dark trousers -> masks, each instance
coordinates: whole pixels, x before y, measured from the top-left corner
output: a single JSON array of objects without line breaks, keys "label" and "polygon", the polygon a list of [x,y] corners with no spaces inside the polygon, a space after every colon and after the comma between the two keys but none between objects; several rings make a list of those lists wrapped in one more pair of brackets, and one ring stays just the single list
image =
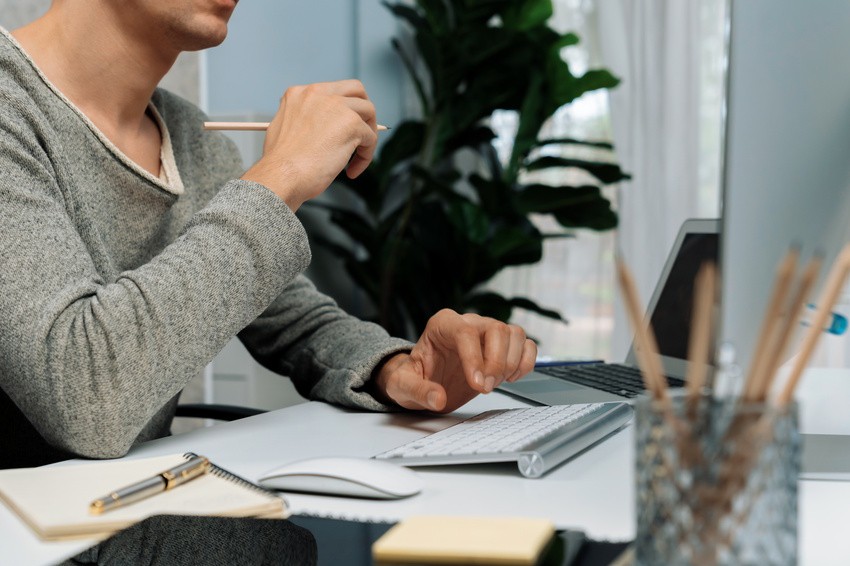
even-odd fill
[{"label": "dark trousers", "polygon": [[316,540],[309,531],[286,520],[267,519],[178,516],[155,516],[138,523],[63,563],[63,565],[97,564],[102,565],[246,565],[270,565],[315,566],[317,559]]}]

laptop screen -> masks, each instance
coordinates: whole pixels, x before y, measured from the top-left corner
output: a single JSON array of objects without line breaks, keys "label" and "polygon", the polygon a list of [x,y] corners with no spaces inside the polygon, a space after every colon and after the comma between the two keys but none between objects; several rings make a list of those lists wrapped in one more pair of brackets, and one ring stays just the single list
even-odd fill
[{"label": "laptop screen", "polygon": [[700,268],[706,261],[718,262],[718,233],[687,233],[684,238],[652,312],[650,322],[656,335],[660,354],[668,358],[687,359],[693,301],[695,279]]}]

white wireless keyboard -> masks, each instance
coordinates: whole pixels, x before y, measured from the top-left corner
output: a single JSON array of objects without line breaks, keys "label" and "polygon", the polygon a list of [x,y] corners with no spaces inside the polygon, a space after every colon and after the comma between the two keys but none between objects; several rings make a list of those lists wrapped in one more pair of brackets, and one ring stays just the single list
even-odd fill
[{"label": "white wireless keyboard", "polygon": [[450,427],[380,454],[373,457],[407,466],[416,466],[516,461],[520,472],[525,477],[536,478],[621,428],[631,419],[633,410],[629,404],[620,402],[547,406],[487,411]]}]

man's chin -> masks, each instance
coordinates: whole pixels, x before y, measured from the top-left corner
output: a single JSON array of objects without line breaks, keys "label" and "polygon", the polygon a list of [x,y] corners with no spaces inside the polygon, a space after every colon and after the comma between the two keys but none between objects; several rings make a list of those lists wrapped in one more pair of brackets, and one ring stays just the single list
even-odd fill
[{"label": "man's chin", "polygon": [[179,40],[179,46],[181,51],[199,51],[218,46],[226,39],[228,30],[226,24],[221,24],[214,26],[207,26],[202,30],[195,30],[195,33],[185,33]]}]

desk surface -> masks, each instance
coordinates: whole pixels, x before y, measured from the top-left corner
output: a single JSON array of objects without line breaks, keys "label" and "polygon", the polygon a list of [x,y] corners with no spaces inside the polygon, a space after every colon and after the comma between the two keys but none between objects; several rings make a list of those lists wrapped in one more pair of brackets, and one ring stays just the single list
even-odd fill
[{"label": "desk surface", "polygon": [[[396,521],[412,514],[459,514],[544,516],[552,519],[559,528],[579,528],[595,539],[626,540],[635,536],[634,516],[632,427],[628,427],[540,479],[523,479],[512,464],[418,469],[427,485],[421,494],[403,501],[373,501],[302,495],[287,496],[294,513],[385,521]],[[491,408],[525,406],[522,402],[500,394],[482,395],[449,417],[352,412],[321,403],[308,403],[148,443],[133,450],[128,459],[190,450],[209,456],[215,463],[253,480],[269,469],[297,459],[329,455],[367,457],[452,424],[458,420]],[[850,554],[850,538],[843,532],[850,521],[850,482],[800,481],[800,564],[845,564]],[[835,399],[850,399],[850,370],[816,370],[807,374],[800,392],[802,432],[850,434],[850,416]],[[5,507],[0,506],[0,544],[9,563],[32,564],[54,563],[94,544],[90,541],[43,543]]]}]

